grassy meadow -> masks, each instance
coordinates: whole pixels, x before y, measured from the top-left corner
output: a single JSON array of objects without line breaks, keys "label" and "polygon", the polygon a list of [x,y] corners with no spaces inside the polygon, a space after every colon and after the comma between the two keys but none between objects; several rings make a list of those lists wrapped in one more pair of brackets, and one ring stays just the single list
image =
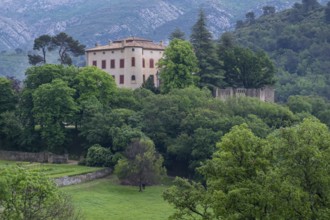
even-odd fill
[{"label": "grassy meadow", "polygon": [[[165,185],[153,186],[147,186],[144,192],[139,192],[137,187],[120,185],[117,177],[113,175],[107,178],[100,179],[72,186],[62,187],[61,190],[72,196],[75,207],[82,212],[86,220],[150,220],[164,220],[168,218],[174,210],[168,203],[163,200],[162,195],[163,192],[171,182],[170,178],[164,181]],[[69,164],[49,164],[22,162],[7,161],[0,160],[0,170],[9,166],[13,166],[17,165],[39,170],[51,178],[76,175],[95,171],[102,168],[89,167]]]},{"label": "grassy meadow", "polygon": [[0,171],[3,167],[4,168],[9,166],[18,165],[33,169],[37,169],[44,173],[46,175],[51,178],[54,178],[66,176],[71,176],[88,173],[98,170],[102,169],[103,168],[91,167],[83,166],[68,164],[55,164],[35,163],[24,162],[6,161],[0,160]]},{"label": "grassy meadow", "polygon": [[119,181],[116,177],[112,176],[111,177],[97,180],[81,184],[60,188],[65,192],[72,195],[75,206],[82,211],[87,220],[150,220],[163,220],[168,219],[169,215],[174,211],[172,207],[162,199],[162,192],[167,188],[164,185],[147,187],[144,192],[138,192],[138,187],[126,186],[119,185]]}]

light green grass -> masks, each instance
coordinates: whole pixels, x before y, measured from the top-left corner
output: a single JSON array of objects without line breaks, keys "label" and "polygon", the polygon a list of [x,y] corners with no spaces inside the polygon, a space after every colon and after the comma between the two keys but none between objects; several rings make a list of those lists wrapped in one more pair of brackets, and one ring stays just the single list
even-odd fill
[{"label": "light green grass", "polygon": [[169,215],[174,211],[170,205],[162,199],[162,193],[166,188],[168,186],[148,186],[144,192],[138,192],[138,187],[124,186],[119,185],[117,178],[113,177],[98,180],[82,184],[60,188],[65,192],[72,195],[75,206],[80,209],[86,218],[86,220],[163,220],[168,219]]},{"label": "light green grass", "polygon": [[68,164],[48,164],[34,163],[24,162],[6,161],[0,160],[0,169],[5,167],[12,166],[16,164],[21,165],[25,167],[33,169],[37,169],[44,173],[46,175],[51,178],[54,178],[66,176],[71,176],[83,174],[93,172],[101,169],[103,168],[95,167],[89,167],[76,165]]}]

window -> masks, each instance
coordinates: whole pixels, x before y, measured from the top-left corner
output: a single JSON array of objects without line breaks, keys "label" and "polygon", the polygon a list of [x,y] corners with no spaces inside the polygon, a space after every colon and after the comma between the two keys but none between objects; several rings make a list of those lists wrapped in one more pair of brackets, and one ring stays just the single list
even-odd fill
[{"label": "window", "polygon": [[131,60],[131,66],[134,67],[135,67],[135,57],[132,57]]},{"label": "window", "polygon": [[112,75],[112,76],[115,81],[115,75]]},{"label": "window", "polygon": [[125,60],[124,59],[120,59],[120,68],[124,68],[125,64],[124,66],[125,63]]},{"label": "window", "polygon": [[136,81],[136,76],[134,75],[132,75],[131,78],[132,83],[135,83]]},{"label": "window", "polygon": [[143,75],[143,83],[145,83],[146,79],[145,80],[145,75]]},{"label": "window", "polygon": [[116,60],[112,59],[110,61],[110,68],[113,69],[115,68],[115,61]]},{"label": "window", "polygon": [[103,51],[103,54],[105,54],[105,51]]},{"label": "window", "polygon": [[154,68],[154,60],[152,59],[150,59],[150,68]]},{"label": "window", "polygon": [[132,51],[135,51],[135,48],[132,48]]},{"label": "window", "polygon": [[145,59],[143,57],[142,61],[142,65],[144,69],[145,67]]},{"label": "window", "polygon": [[102,60],[102,69],[106,69],[106,60]]},{"label": "window", "polygon": [[97,66],[97,61],[94,60],[92,63],[93,66]]},{"label": "window", "polygon": [[111,51],[112,55],[114,52],[115,51]]},{"label": "window", "polygon": [[96,55],[96,52],[95,52],[92,54]]},{"label": "window", "polygon": [[124,75],[120,75],[120,84],[124,84]]}]

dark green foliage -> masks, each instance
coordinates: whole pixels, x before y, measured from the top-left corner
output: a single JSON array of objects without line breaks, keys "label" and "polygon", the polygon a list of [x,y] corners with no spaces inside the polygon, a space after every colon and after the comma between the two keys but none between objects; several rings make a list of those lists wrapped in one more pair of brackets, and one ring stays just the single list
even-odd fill
[{"label": "dark green foliage", "polygon": [[7,111],[9,111],[14,110],[17,102],[17,96],[12,88],[12,84],[10,80],[6,79],[7,78],[0,77],[0,113]]},{"label": "dark green foliage", "polygon": [[218,149],[213,155],[212,159],[207,161],[202,167],[198,169],[205,178],[204,184],[188,181],[180,178],[175,181],[173,186],[166,190],[163,195],[164,199],[175,206],[176,212],[170,218],[175,219],[307,219],[328,219],[329,215],[330,180],[329,175],[330,133],[327,127],[314,119],[306,119],[301,123],[292,127],[275,130],[271,135],[264,139],[257,138],[245,124],[233,127],[222,139],[217,145]]},{"label": "dark green foliage", "polygon": [[142,88],[147,89],[153,92],[153,93],[157,93],[156,94],[160,92],[159,90],[160,89],[156,87],[154,83],[154,78],[149,76],[147,80],[144,82],[143,83],[141,87]]},{"label": "dark green foliage", "polygon": [[42,52],[42,56],[38,55],[28,55],[29,61],[30,64],[33,65],[42,64],[46,64],[46,52],[54,49],[52,43],[52,37],[48,35],[42,35],[34,40],[33,50],[41,51]]},{"label": "dark green foliage", "polygon": [[295,113],[300,113],[304,112],[305,113],[310,114],[318,118],[321,122],[327,124],[325,125],[330,126],[329,114],[330,102],[324,98],[323,97],[313,96],[290,96],[288,100],[287,104],[291,111]]},{"label": "dark green foliage", "polygon": [[255,20],[254,24],[245,24],[235,31],[234,34],[238,43],[256,50],[262,49],[266,51],[274,62],[277,68],[277,74],[278,82],[276,86],[276,99],[280,101],[285,102],[290,95],[313,95],[315,94],[329,98],[329,87],[330,83],[328,75],[329,63],[328,61],[330,48],[329,39],[330,27],[327,23],[327,8],[330,6],[322,6],[315,0],[305,0],[302,4],[296,3],[292,9],[276,13],[271,16],[262,16]]},{"label": "dark green foliage", "polygon": [[275,14],[276,10],[277,9],[273,6],[264,6],[263,9],[263,14],[264,16],[269,15]]},{"label": "dark green foliage", "polygon": [[198,62],[199,71],[197,75],[200,77],[199,84],[200,87],[207,87],[211,89],[215,87],[218,87],[222,85],[223,71],[219,67],[218,60],[216,54],[215,46],[212,40],[212,35],[207,28],[206,22],[206,16],[203,10],[200,8],[199,16],[197,21],[192,28],[192,32],[190,37],[190,41],[193,46]]},{"label": "dark green foliage", "polygon": [[115,172],[123,184],[127,184],[132,185],[139,186],[140,193],[144,188],[145,185],[151,185],[159,182],[161,178],[166,172],[163,166],[163,160],[162,156],[157,153],[155,149],[154,145],[152,141],[147,139],[136,139],[128,146],[124,153],[124,158],[119,160],[115,168]]},{"label": "dark green foliage", "polygon": [[14,111],[10,112],[6,112],[0,113],[0,149],[8,149],[19,150],[23,137],[23,131],[24,127],[18,116],[13,112]]},{"label": "dark green foliage", "polygon": [[96,144],[96,145],[91,146],[88,150],[86,157],[86,164],[87,166],[106,167],[113,167],[117,161],[115,161],[113,156],[114,156],[109,148],[105,148],[100,145]]},{"label": "dark green foliage", "polygon": [[273,85],[275,81],[274,78],[275,68],[272,62],[264,52],[258,52],[254,53],[252,50],[235,46],[235,47],[220,51],[223,62],[223,68],[225,71],[225,79],[226,85],[231,87],[256,88],[260,88],[266,85]]},{"label": "dark green foliage", "polygon": [[246,17],[246,22],[247,24],[251,24],[254,23],[255,19],[255,15],[254,12],[248,12],[245,17]]},{"label": "dark green foliage", "polygon": [[47,51],[52,51],[58,49],[59,60],[61,64],[72,65],[72,60],[71,56],[77,57],[78,56],[84,55],[85,49],[85,45],[80,44],[79,41],[75,40],[70,36],[63,32],[62,32],[54,36],[46,35],[42,35],[35,39],[34,42],[33,50],[40,51],[42,52],[42,55],[34,54],[28,54],[29,63],[32,65],[43,64],[47,64],[46,56]]},{"label": "dark green foliage", "polygon": [[178,28],[177,28],[170,34],[169,39],[171,41],[175,39],[185,40],[185,33]]},{"label": "dark green foliage", "polygon": [[303,10],[307,12],[315,9],[319,7],[320,7],[320,3],[319,5],[318,0],[302,0],[302,6]]},{"label": "dark green foliage", "polygon": [[73,117],[77,110],[77,106],[73,98],[75,90],[69,87],[68,87],[67,83],[59,79],[55,79],[50,83],[48,83],[41,85],[32,93],[33,107],[32,111],[33,111],[35,122],[41,126],[41,135],[47,145],[47,149],[54,152],[56,151],[60,151],[60,146],[62,146],[65,140],[65,124],[71,124],[73,121]]},{"label": "dark green foliage", "polygon": [[53,37],[52,42],[53,45],[58,48],[59,60],[61,64],[65,64],[70,65],[72,64],[72,60],[70,56],[77,56],[84,55],[85,51],[85,45],[80,44],[78,40],[75,40],[70,36],[63,32],[60,33]]}]

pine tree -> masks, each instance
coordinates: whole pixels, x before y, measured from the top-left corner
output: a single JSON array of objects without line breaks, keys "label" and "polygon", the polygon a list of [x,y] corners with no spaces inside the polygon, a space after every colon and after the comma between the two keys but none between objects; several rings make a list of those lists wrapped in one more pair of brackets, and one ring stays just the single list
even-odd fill
[{"label": "pine tree", "polygon": [[197,21],[192,28],[192,33],[190,37],[191,45],[192,43],[197,58],[199,63],[199,70],[198,75],[200,78],[199,87],[207,87],[211,89],[215,87],[218,87],[222,85],[223,73],[219,68],[219,64],[217,60],[216,52],[214,44],[212,40],[212,35],[207,28],[206,21],[206,17],[204,11],[201,9],[199,13],[199,16]]},{"label": "pine tree", "polygon": [[181,31],[178,27],[170,34],[169,39],[171,41],[175,39],[187,40],[185,38],[185,32]]}]

